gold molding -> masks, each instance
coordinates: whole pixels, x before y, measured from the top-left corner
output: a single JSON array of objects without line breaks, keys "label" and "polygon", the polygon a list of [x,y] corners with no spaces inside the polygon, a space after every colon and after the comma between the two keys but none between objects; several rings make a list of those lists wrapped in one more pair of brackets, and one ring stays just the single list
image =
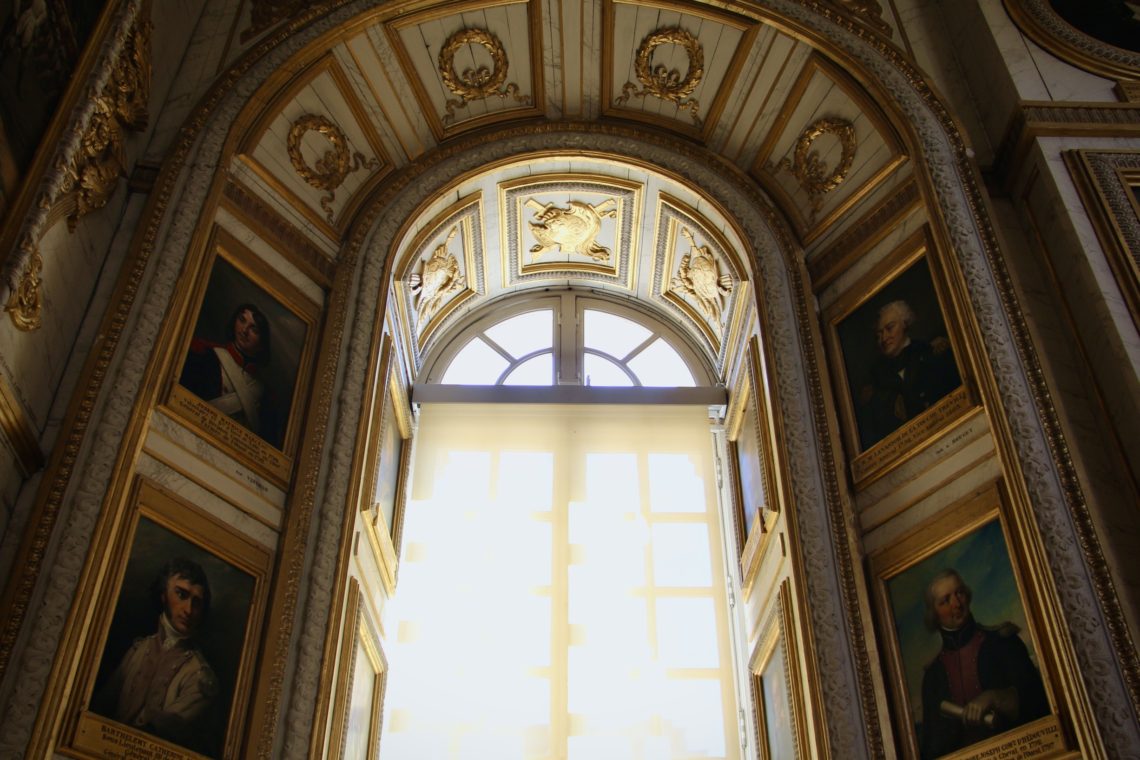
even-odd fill
[{"label": "gold molding", "polygon": [[0,373],[0,431],[8,442],[16,458],[17,463],[24,477],[29,477],[43,466],[45,459],[44,454],[39,444],[37,433],[32,422],[18,398],[15,389],[5,374]]},{"label": "gold molding", "polygon": [[914,212],[925,207],[917,184],[912,176],[890,196],[850,225],[831,246],[809,257],[806,261],[814,292],[819,293],[830,284],[845,270],[893,231],[898,223]]},{"label": "gold molding", "polygon": [[[441,48],[438,58],[438,71],[444,84],[459,99],[447,99],[446,112],[441,118],[443,125],[454,123],[456,109],[465,107],[470,102],[487,99],[493,96],[502,99],[510,97],[522,105],[531,106],[531,96],[520,95],[518,84],[506,82],[509,69],[509,62],[502,44],[497,37],[485,29],[473,28],[464,28],[451,35]],[[455,71],[455,55],[458,50],[471,45],[482,46],[492,57],[492,70],[482,66],[476,69],[465,69],[462,73]]]},{"label": "gold molding", "polygon": [[1064,151],[1062,155],[1125,301],[1135,327],[1140,331],[1140,196],[1140,150],[1081,150]]},{"label": "gold molding", "polygon": [[1103,42],[1073,27],[1058,14],[1046,0],[1003,0],[1003,4],[1011,18],[1022,32],[1048,52],[1082,69],[1107,78],[1137,79],[1140,75],[1140,53],[1116,47]]},{"label": "gold molding", "polygon": [[828,0],[829,3],[850,17],[883,34],[888,37],[892,37],[892,29],[888,23],[882,19],[882,6],[875,0]]},{"label": "gold molding", "polygon": [[250,12],[250,25],[240,34],[240,41],[244,43],[273,26],[298,14],[301,10],[315,4],[308,0],[252,0]]},{"label": "gold molding", "polygon": [[[615,105],[623,105],[633,98],[655,97],[674,104],[683,112],[688,112],[695,126],[702,127],[702,120],[698,113],[700,106],[697,100],[690,97],[700,83],[704,75],[704,54],[703,47],[696,37],[680,27],[668,27],[654,30],[642,40],[635,54],[634,67],[635,75],[641,86],[640,90],[633,82],[627,81],[622,88],[622,94],[613,100]],[[677,45],[684,50],[688,60],[688,66],[684,76],[677,69],[668,69],[663,65],[651,66],[653,51],[662,44]]]},{"label": "gold molding", "polygon": [[[354,681],[358,641],[376,678],[371,703],[368,707],[368,750],[364,760],[377,760],[380,740],[381,723],[387,672],[387,664],[376,628],[361,590],[361,583],[354,577],[349,577],[335,690],[328,757],[337,760],[344,760],[349,720],[352,709],[351,700]],[[317,754],[320,748],[313,748]]]},{"label": "gold molding", "polygon": [[[752,700],[752,710],[758,744],[757,755],[760,760],[796,760],[807,755],[809,748],[806,704],[800,677],[801,670],[790,581],[785,577],[780,583],[766,616],[748,662]],[[763,694],[759,688],[762,672],[770,662],[777,648],[782,645],[784,660],[783,678],[789,701],[793,754],[792,758],[776,757],[771,754],[768,741]]]}]

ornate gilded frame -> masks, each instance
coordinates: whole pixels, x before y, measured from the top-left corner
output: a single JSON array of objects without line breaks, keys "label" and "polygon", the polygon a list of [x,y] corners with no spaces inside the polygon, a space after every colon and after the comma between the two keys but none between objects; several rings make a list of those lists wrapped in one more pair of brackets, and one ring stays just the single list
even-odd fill
[{"label": "ornate gilded frame", "polygon": [[[924,581],[932,577],[923,571],[957,570],[967,585],[974,583],[971,612],[985,604],[986,595],[999,596],[998,584],[993,582],[991,566],[1001,566],[994,550],[970,553],[962,547],[988,529],[991,535],[999,534],[1007,554],[1012,577],[1006,576],[1003,581],[1016,584],[1015,592],[1027,624],[1018,634],[1033,647],[1049,704],[1050,714],[962,748],[942,757],[960,760],[1010,756],[1033,757],[1076,749],[1063,707],[1058,705],[1061,693],[1056,651],[1060,643],[1042,635],[1056,629],[1037,602],[1046,592],[1041,587],[1041,574],[1031,572],[1033,565],[1029,550],[1019,536],[1001,484],[991,483],[943,511],[941,516],[921,525],[868,559],[874,610],[885,661],[889,695],[893,711],[897,741],[903,758],[919,758],[920,752],[914,716],[921,703],[908,683],[907,654],[911,662],[910,675],[917,675],[917,667],[928,667],[939,648],[935,633],[930,633],[929,651],[922,657],[914,657],[916,646],[901,644],[906,624],[900,627],[889,586],[908,572]],[[1005,620],[981,619],[993,630],[1002,630]],[[975,581],[984,568],[988,584]],[[969,565],[969,557],[982,560],[982,564]]]},{"label": "ornate gilded frame", "polygon": [[[805,697],[799,675],[801,669],[792,665],[798,659],[794,625],[790,583],[786,578],[781,583],[754,647],[749,661],[750,683],[752,697],[753,719],[756,731],[758,760],[797,760],[805,755],[808,747]],[[779,719],[781,714],[787,717],[792,745],[792,754],[774,752],[769,729],[769,717]],[[769,704],[765,696],[765,679],[774,679],[782,683],[786,700],[782,705]],[[781,658],[783,663],[777,672],[770,670],[779,664]]]},{"label": "ornate gilded frame", "polygon": [[357,665],[361,656],[365,658],[374,678],[367,710],[368,719],[365,760],[378,760],[379,746],[388,666],[375,625],[356,579],[350,578],[347,592],[346,607],[332,721],[333,730],[328,755],[336,760],[345,760],[350,740],[351,717],[354,707],[353,700]]},{"label": "ornate gilded frame", "polygon": [[[779,515],[779,498],[777,494],[776,462],[769,411],[762,371],[759,339],[754,335],[748,343],[734,384],[725,418],[725,427],[729,453],[733,499],[734,529],[740,553],[738,557],[743,591],[747,595],[756,579],[762,557]],[[745,494],[746,466],[755,468],[753,482],[761,488],[760,500],[750,519],[747,504],[749,494]],[[759,449],[755,458],[748,456],[742,438],[751,433]]]},{"label": "ornate gilded frame", "polygon": [[1135,326],[1140,330],[1140,150],[1071,150],[1062,154],[1125,300]]},{"label": "ornate gilded frame", "polygon": [[[179,349],[163,400],[164,407],[173,415],[192,426],[198,434],[283,487],[289,483],[301,433],[303,411],[308,394],[319,331],[320,309],[294,285],[221,227],[215,226],[210,235],[200,276],[195,286],[192,304],[180,327],[180,336],[176,343]],[[288,407],[285,411],[281,446],[276,446],[248,427],[233,419],[179,383],[182,369],[194,336],[195,326],[205,301],[215,266],[220,261],[225,262],[272,303],[272,307],[304,327],[303,343],[295,353],[297,357],[296,372]]]},{"label": "ornate gilded frame", "polygon": [[[924,227],[898,245],[878,265],[841,295],[823,314],[824,331],[834,388],[840,410],[842,433],[848,449],[852,478],[857,488],[867,485],[901,464],[932,443],[948,428],[963,419],[978,403],[958,320],[945,288],[946,278],[940,256],[929,228]],[[946,338],[960,380],[959,384],[924,410],[904,421],[899,427],[867,445],[863,443],[858,420],[857,401],[852,395],[852,386],[848,368],[851,358],[840,337],[841,324],[888,297],[899,294],[901,278],[924,261],[929,265],[930,287],[935,297],[937,313],[946,329]],[[867,350],[874,350],[873,341],[867,339]],[[929,292],[906,295],[929,296]]]},{"label": "ornate gilded frame", "polygon": [[[389,594],[395,592],[413,442],[414,424],[407,383],[393,347],[391,335],[383,334],[372,344],[381,346],[371,358],[368,377],[371,389],[366,396],[366,406],[361,415],[357,451],[354,463],[351,503],[362,513],[365,532],[380,569],[385,588]],[[377,494],[382,487],[385,493]]]},{"label": "ornate gilded frame", "polygon": [[[218,661],[213,662],[224,695],[226,683],[232,683],[224,731],[223,757],[235,757],[246,730],[244,717],[248,709],[263,617],[267,602],[272,558],[271,551],[236,531],[217,516],[199,508],[184,498],[138,475],[126,496],[126,507],[111,543],[103,582],[88,602],[93,624],[86,635],[78,671],[78,682],[69,700],[60,749],[81,753],[83,757],[114,758],[141,756],[172,758],[201,758],[197,752],[103,716],[93,711],[96,690],[119,609],[116,601],[125,596],[131,562],[135,554],[156,553],[154,546],[138,536],[143,519],[174,538],[172,542],[193,545],[189,557],[195,552],[218,565],[228,566],[233,574],[249,576],[249,590],[242,640],[236,644],[238,657],[232,677],[226,675]],[[218,609],[226,593],[233,590],[224,586],[215,575],[211,588],[214,610],[205,625],[216,625],[222,614]],[[202,637],[202,653],[209,659],[208,643],[222,637],[207,630]],[[154,617],[147,617],[148,630],[154,631]],[[224,618],[225,624],[233,625],[233,618]],[[172,558],[160,555],[154,561]],[[234,643],[226,645],[233,654]]]}]

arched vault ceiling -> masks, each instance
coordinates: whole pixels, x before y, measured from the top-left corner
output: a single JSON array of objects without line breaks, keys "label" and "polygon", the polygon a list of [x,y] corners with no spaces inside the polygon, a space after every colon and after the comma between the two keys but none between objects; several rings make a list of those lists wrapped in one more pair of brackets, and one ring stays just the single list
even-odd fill
[{"label": "arched vault ceiling", "polygon": [[[330,260],[360,209],[386,180],[458,136],[494,139],[499,132],[541,120],[621,123],[639,130],[672,133],[707,149],[713,159],[754,178],[785,216],[811,258],[857,214],[894,193],[912,174],[901,139],[870,95],[839,66],[799,37],[757,15],[743,15],[696,3],[567,0],[559,3],[521,1],[386,6],[350,21],[294,56],[293,76],[275,78],[253,99],[237,125],[230,173],[234,181],[292,222]],[[600,288],[658,305],[686,329],[715,362],[723,356],[747,279],[740,242],[721,216],[692,190],[645,169],[576,154],[501,168],[463,183],[419,218],[404,240],[396,241],[398,298],[421,351],[450,317],[509,291],[571,284]]]}]

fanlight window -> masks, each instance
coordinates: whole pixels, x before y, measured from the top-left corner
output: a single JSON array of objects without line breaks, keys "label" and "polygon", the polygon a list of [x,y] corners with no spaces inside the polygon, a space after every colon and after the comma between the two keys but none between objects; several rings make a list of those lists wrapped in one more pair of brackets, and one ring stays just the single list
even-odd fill
[{"label": "fanlight window", "polygon": [[477,321],[448,345],[435,361],[429,382],[453,385],[548,386],[573,385],[616,387],[691,387],[710,384],[701,362],[676,334],[640,313],[608,302],[567,295],[528,301],[508,311],[500,311]]}]

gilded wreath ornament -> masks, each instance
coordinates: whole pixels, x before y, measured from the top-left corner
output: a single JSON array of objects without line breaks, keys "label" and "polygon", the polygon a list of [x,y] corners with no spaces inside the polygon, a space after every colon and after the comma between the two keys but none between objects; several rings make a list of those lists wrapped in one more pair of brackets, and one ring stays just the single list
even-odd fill
[{"label": "gilded wreath ornament", "polygon": [[[822,205],[824,195],[840,186],[845,180],[852,165],[856,150],[855,130],[852,123],[841,119],[823,118],[810,125],[797,139],[792,159],[784,158],[778,167],[791,172],[812,200],[813,210],[817,212]],[[841,147],[841,157],[830,171],[817,152],[812,148],[816,140],[825,135],[831,135],[839,140]]]},{"label": "gilded wreath ornament", "polygon": [[[326,213],[326,220],[331,224],[335,222],[331,205],[335,198],[335,192],[344,182],[347,176],[363,167],[370,170],[379,167],[379,161],[374,158],[366,158],[362,153],[350,151],[347,137],[339,127],[324,116],[305,113],[292,124],[287,138],[287,151],[294,169],[310,186],[327,192],[320,200],[320,206]],[[301,151],[302,142],[309,132],[316,132],[328,142],[331,148],[327,150],[310,167]]]},{"label": "gilded wreath ornament", "polygon": [[[527,106],[531,102],[529,96],[520,95],[518,84],[506,82],[509,66],[506,53],[500,41],[487,30],[476,28],[467,28],[452,34],[445,42],[440,51],[438,59],[438,69],[444,85],[459,98],[446,100],[447,111],[443,118],[445,124],[454,122],[456,109],[464,107],[470,102],[491,97],[505,98],[509,97]],[[460,73],[455,68],[455,55],[461,49],[474,44],[485,49],[492,59],[491,68],[481,65],[474,68],[466,68]]]},{"label": "gilded wreath ornament", "polygon": [[[658,29],[645,37],[638,48],[635,58],[635,75],[642,87],[628,81],[623,85],[622,94],[615,99],[615,104],[625,104],[633,97],[643,98],[648,95],[673,103],[681,110],[688,112],[696,125],[700,126],[699,101],[689,98],[702,81],[704,73],[703,47],[695,37],[680,27]],[[685,52],[688,59],[688,66],[683,76],[677,69],[669,69],[661,64],[652,66],[652,57],[656,48],[667,44],[680,46]]]}]

